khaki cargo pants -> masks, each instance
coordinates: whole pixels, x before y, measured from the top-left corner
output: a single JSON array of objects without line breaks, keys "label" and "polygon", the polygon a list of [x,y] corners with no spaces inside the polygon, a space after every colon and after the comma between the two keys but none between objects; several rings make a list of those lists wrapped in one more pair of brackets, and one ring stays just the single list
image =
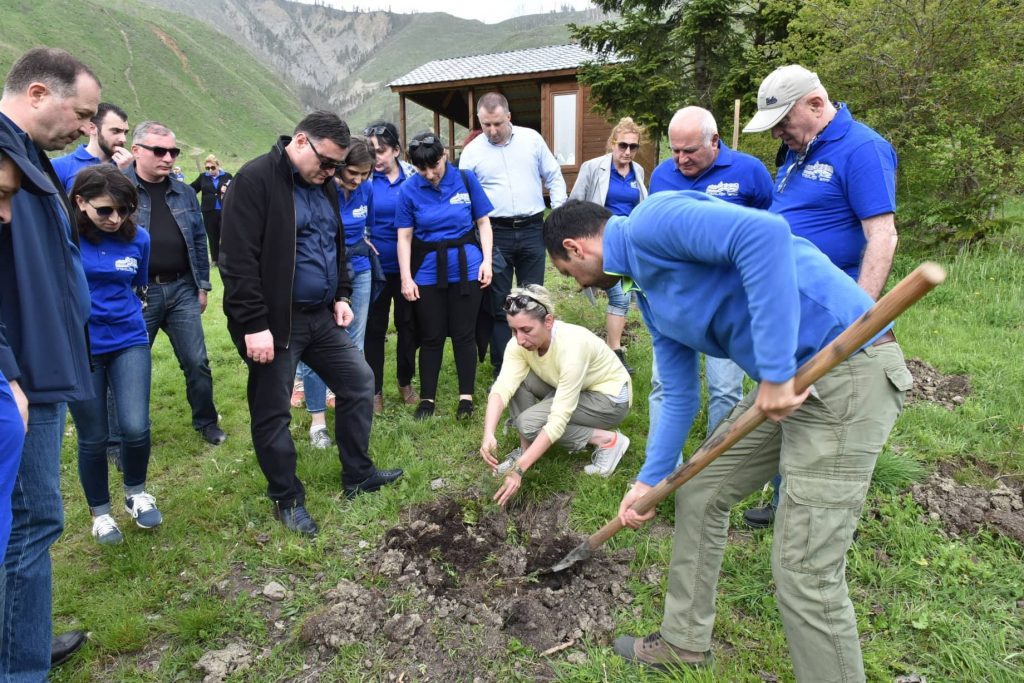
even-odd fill
[{"label": "khaki cargo pants", "polygon": [[[581,391],[576,408],[571,416],[563,434],[556,443],[573,452],[584,450],[595,429],[614,430],[628,415],[629,403],[616,403],[608,396],[599,392]],[[554,399],[555,388],[543,381],[531,369],[509,402],[509,414],[521,436],[532,443],[547,423]]]},{"label": "khaki cargo pants", "polygon": [[[867,494],[876,460],[900,412],[912,379],[897,342],[868,347],[844,362],[815,384],[814,391],[799,409],[780,423],[766,422],[679,489],[676,494],[676,522],[662,634],[669,643],[693,651],[709,651],[715,614],[715,592],[727,536],[730,509],[780,471],[783,476],[783,490],[776,516],[771,561],[777,600],[797,680],[812,683],[865,681],[865,676],[854,611],[845,578],[845,557]],[[715,432],[725,430],[756,399],[756,391],[744,398]]]}]

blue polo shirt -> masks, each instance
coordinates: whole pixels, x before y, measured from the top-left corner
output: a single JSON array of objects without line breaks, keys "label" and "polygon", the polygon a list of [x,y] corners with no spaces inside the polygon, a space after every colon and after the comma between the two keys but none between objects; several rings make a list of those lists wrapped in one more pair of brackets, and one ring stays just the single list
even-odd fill
[{"label": "blue polo shirt", "polygon": [[[475,174],[470,170],[465,170],[466,185],[458,168],[447,161],[445,172],[437,189],[419,173],[411,177],[401,186],[395,220],[396,229],[413,227],[415,237],[426,242],[433,242],[457,239],[474,229],[476,220],[489,214],[493,208]],[[417,285],[435,285],[437,277],[436,255],[430,251],[413,277]],[[476,280],[478,269],[482,261],[482,253],[476,245],[465,245],[469,280]],[[448,248],[448,282],[458,282],[460,278],[457,248]]]},{"label": "blue polo shirt", "polygon": [[[338,188],[339,207],[341,218],[345,231],[345,242],[347,247],[351,247],[363,241],[367,234],[367,225],[373,221],[374,205],[371,181],[366,181],[357,186],[346,201],[342,188]],[[371,266],[369,258],[365,256],[348,256],[354,274],[370,270]]]},{"label": "blue polo shirt", "polygon": [[631,163],[627,176],[622,176],[612,163],[610,169],[609,185],[604,206],[611,211],[614,216],[627,216],[640,201],[640,191],[634,170]]},{"label": "blue polo shirt", "polygon": [[87,145],[81,144],[73,153],[51,160],[55,173],[69,195],[77,175],[82,168],[102,163],[102,161],[87,151]]},{"label": "blue polo shirt", "polygon": [[394,182],[390,181],[386,173],[374,172],[372,177],[373,213],[369,220],[370,239],[378,251],[382,268],[385,274],[395,274],[400,273],[397,256],[397,235],[395,219],[400,187],[409,178],[400,162],[398,175]]},{"label": "blue polo shirt", "polygon": [[292,301],[299,306],[310,306],[332,302],[338,285],[337,257],[338,217],[320,185],[309,185],[295,171],[293,192],[296,222],[296,257]]},{"label": "blue polo shirt", "polygon": [[147,286],[151,242],[149,231],[139,228],[132,242],[125,242],[121,237],[102,232],[98,245],[84,238],[80,242],[81,255],[91,297],[91,311],[89,321],[89,335],[92,355],[97,355],[114,352],[135,346],[149,346],[149,340],[141,302],[133,288]]},{"label": "blue polo shirt", "polygon": [[770,210],[786,218],[794,234],[808,239],[826,254],[830,260],[856,281],[866,241],[861,220],[896,211],[895,176],[898,158],[892,146],[868,126],[854,120],[847,106],[841,102],[835,117],[809,145],[803,158],[790,150],[778,172]]},{"label": "blue polo shirt", "polygon": [[695,191],[654,193],[627,217],[610,217],[603,235],[604,271],[630,277],[642,291],[638,303],[652,338],[665,393],[662,416],[648,440],[646,461],[637,478],[652,486],[673,470],[701,401],[698,353],[733,360],[756,381],[781,382],[793,377],[797,369],[873,305],[872,299],[807,240],[792,235],[785,220],[771,213],[734,205]]},{"label": "blue polo shirt", "polygon": [[734,204],[767,210],[772,204],[772,179],[765,165],[756,157],[730,149],[719,139],[719,152],[715,161],[698,176],[691,178],[680,173],[673,157],[657,165],[651,176],[650,193],[678,190],[696,190]]}]

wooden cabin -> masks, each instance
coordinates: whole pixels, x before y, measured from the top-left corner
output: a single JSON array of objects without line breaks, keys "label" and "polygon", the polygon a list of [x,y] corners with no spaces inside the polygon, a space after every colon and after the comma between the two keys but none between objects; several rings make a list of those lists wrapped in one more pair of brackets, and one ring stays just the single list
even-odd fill
[{"label": "wooden cabin", "polygon": [[[391,90],[399,95],[399,126],[402,139],[407,140],[407,102],[414,102],[433,114],[433,130],[445,138],[451,159],[457,159],[463,140],[456,140],[456,125],[472,130],[476,123],[476,101],[479,96],[492,91],[500,92],[508,99],[514,125],[532,128],[540,132],[562,167],[567,189],[571,190],[583,162],[606,153],[606,143],[613,124],[594,111],[588,87],[577,82],[577,71],[583,63],[594,59],[593,53],[571,44],[430,61],[390,83]],[[658,156],[652,144],[641,148],[637,161],[644,166],[648,179]]]}]

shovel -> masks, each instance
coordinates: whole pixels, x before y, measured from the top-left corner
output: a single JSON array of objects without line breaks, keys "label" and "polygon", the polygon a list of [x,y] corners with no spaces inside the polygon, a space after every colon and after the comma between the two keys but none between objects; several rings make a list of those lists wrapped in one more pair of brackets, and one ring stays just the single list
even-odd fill
[{"label": "shovel", "polygon": [[[919,266],[825,347],[800,368],[795,377],[794,390],[798,395],[858,350],[886,326],[946,278],[945,271],[938,264],[927,262]],[[680,486],[691,479],[721,454],[729,449],[766,420],[766,416],[755,406],[750,406],[727,430],[705,440],[689,460],[680,466],[633,504],[632,509],[641,514],[648,512],[664,500]],[[596,550],[624,527],[617,515],[545,573],[559,572],[591,557]]]}]

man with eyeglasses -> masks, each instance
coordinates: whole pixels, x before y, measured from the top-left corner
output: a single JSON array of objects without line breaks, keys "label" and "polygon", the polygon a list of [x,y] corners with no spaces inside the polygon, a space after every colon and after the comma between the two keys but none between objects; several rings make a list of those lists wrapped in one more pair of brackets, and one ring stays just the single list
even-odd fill
[{"label": "man with eyeglasses", "polygon": [[350,140],[348,125],[332,112],[316,111],[303,118],[291,136],[281,136],[271,151],[246,163],[236,174],[223,205],[220,271],[225,287],[224,306],[229,332],[249,371],[247,392],[253,446],[260,466],[268,482],[267,492],[276,518],[289,530],[312,538],[319,530],[305,507],[305,488],[296,473],[297,450],[290,434],[290,399],[296,366],[300,360],[312,368],[336,395],[335,435],[342,467],[342,483],[346,499],[377,490],[403,476],[402,469],[378,470],[368,455],[373,412],[374,379],[362,353],[344,330],[354,320],[350,299],[352,287],[345,256],[345,233],[340,217],[338,193],[330,179],[344,166]]},{"label": "man with eyeglasses", "polygon": [[[809,240],[875,300],[880,296],[889,275],[898,239],[895,225],[897,156],[891,144],[869,127],[853,119],[845,103],[833,104],[816,74],[797,64],[777,68],[761,83],[758,93],[758,111],[744,129],[744,133],[769,131],[789,149],[775,181],[770,211],[785,217],[793,233]],[[771,505],[745,511],[745,523],[758,529],[772,525],[782,486],[778,476],[773,481],[775,492]]]},{"label": "man with eyeglasses", "polygon": [[95,115],[91,120],[91,128],[88,144],[82,144],[72,153],[52,160],[53,167],[66,192],[70,193],[78,172],[83,168],[102,163],[112,163],[124,172],[135,159],[125,145],[129,131],[127,113],[117,105],[107,102],[101,102]]},{"label": "man with eyeglasses", "polygon": [[139,193],[139,205],[134,222],[149,231],[151,242],[149,273],[148,302],[144,314],[151,346],[161,328],[166,333],[185,376],[187,399],[191,407],[193,428],[211,445],[221,445],[227,436],[218,425],[219,415],[214,403],[212,374],[206,349],[201,317],[207,307],[207,294],[211,289],[206,234],[196,194],[189,186],[171,177],[171,171],[181,151],[176,145],[176,136],[167,126],[155,121],[144,121],[135,128],[132,147],[135,163],[124,172],[134,182]]},{"label": "man with eyeglasses", "polygon": [[543,284],[545,264],[542,228],[545,205],[543,190],[547,187],[552,208],[562,205],[567,198],[566,185],[558,162],[539,133],[532,129],[513,125],[507,99],[501,94],[492,92],[482,96],[478,102],[477,119],[484,132],[465,147],[459,161],[459,167],[474,172],[495,209],[490,216],[494,239],[494,248],[501,253],[507,265],[503,270],[494,272],[491,287],[491,313],[493,320],[491,360],[495,378],[499,375],[504,351],[511,337],[502,306],[512,286],[513,274],[520,288],[528,284]]}]

